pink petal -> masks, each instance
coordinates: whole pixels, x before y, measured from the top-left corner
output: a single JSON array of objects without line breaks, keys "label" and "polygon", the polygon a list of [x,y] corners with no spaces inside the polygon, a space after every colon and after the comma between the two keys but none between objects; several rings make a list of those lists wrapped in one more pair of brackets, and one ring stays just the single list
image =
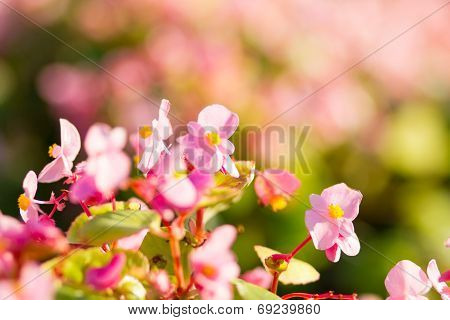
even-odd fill
[{"label": "pink petal", "polygon": [[117,247],[122,249],[129,250],[137,251],[140,247],[144,239],[148,232],[148,229],[144,229],[140,231],[139,232],[127,237],[117,240]]},{"label": "pink petal", "polygon": [[112,129],[109,125],[101,123],[97,123],[90,127],[86,135],[85,142],[85,150],[89,156],[94,156],[104,152],[119,151],[125,147],[127,138],[125,129],[120,127]]},{"label": "pink petal", "polygon": [[189,179],[197,190],[197,192],[202,193],[208,189],[213,186],[214,182],[213,176],[211,174],[205,173],[195,169],[189,173],[188,177]]},{"label": "pink petal", "polygon": [[271,169],[263,171],[263,175],[268,181],[277,191],[277,193],[283,193],[288,195],[292,195],[300,186],[300,180],[296,176],[289,172],[285,170]]},{"label": "pink petal", "polygon": [[152,284],[158,292],[159,294],[163,295],[168,294],[171,288],[171,284],[167,273],[165,270],[159,270],[154,272],[153,272],[151,276],[151,280]]},{"label": "pink petal", "polygon": [[23,186],[22,184],[26,196],[31,199],[34,199],[35,195],[36,195],[38,183],[38,179],[35,172],[33,171],[29,171],[23,181]]},{"label": "pink petal", "polygon": [[22,218],[24,222],[33,221],[37,221],[39,217],[39,214],[35,204],[31,204],[30,205],[27,210],[20,210],[20,213]]},{"label": "pink petal", "polygon": [[344,217],[351,220],[355,219],[359,212],[359,206],[362,200],[362,195],[360,191],[354,190],[350,188],[344,183],[340,183],[326,189],[322,192],[321,196],[330,204],[334,204],[339,205],[343,209],[344,213]]},{"label": "pink petal", "polygon": [[60,180],[65,177],[71,176],[72,172],[73,163],[67,159],[62,155],[45,166],[39,175],[39,182],[44,183],[52,183]]},{"label": "pink petal", "polygon": [[450,300],[450,295],[448,292],[448,288],[449,288],[445,282],[440,281],[440,279],[441,275],[436,262],[433,258],[429,263],[427,269],[427,274],[432,284],[435,289],[441,296],[443,300]]},{"label": "pink petal", "polygon": [[335,244],[330,248],[325,250],[325,253],[328,260],[335,263],[339,261],[341,253],[341,250],[337,244]]},{"label": "pink petal", "polygon": [[231,141],[224,139],[222,139],[222,140],[219,146],[218,146],[220,151],[224,154],[229,155],[233,154],[235,150],[235,146],[234,145]]},{"label": "pink petal", "polygon": [[305,222],[313,241],[315,248],[321,250],[326,250],[334,245],[339,235],[339,228],[337,224],[331,222],[319,212],[318,212],[313,209],[311,210],[307,210],[305,214]]},{"label": "pink petal", "polygon": [[60,119],[61,135],[61,147],[63,151],[65,157],[72,162],[74,161],[78,154],[81,148],[81,139],[78,131],[74,125],[68,121],[64,119]]},{"label": "pink petal", "polygon": [[164,198],[172,205],[179,209],[186,209],[191,208],[196,205],[197,199],[197,193],[196,189],[192,183],[188,178],[168,178],[163,185],[159,188],[159,191]]},{"label": "pink petal", "polygon": [[255,268],[255,269],[248,271],[241,275],[242,279],[248,282],[267,289],[269,288],[272,282],[273,276],[267,272],[264,268],[260,267]]},{"label": "pink petal", "polygon": [[414,263],[408,260],[402,260],[395,265],[389,272],[385,280],[385,286],[390,296],[395,299],[406,296],[420,296],[425,294],[429,291],[431,284],[425,273]]},{"label": "pink petal", "polygon": [[311,194],[309,198],[310,200],[311,205],[314,209],[314,210],[322,212],[324,214],[328,214],[328,208],[329,204],[322,196],[314,194]]},{"label": "pink petal", "polygon": [[164,140],[168,139],[173,133],[173,131],[168,115],[170,108],[170,103],[167,99],[162,99],[159,111],[159,116],[156,129],[160,138]]},{"label": "pink petal", "polygon": [[225,107],[224,106],[215,104],[206,107],[199,113],[198,118],[198,122],[205,130],[210,131],[214,131],[218,132],[221,138],[228,139],[236,130],[239,124],[239,118],[237,114],[232,112]]},{"label": "pink petal", "polygon": [[20,285],[22,288],[16,293],[20,298],[26,300],[49,300],[53,299],[55,288],[54,289],[53,278],[52,273],[42,269],[40,266],[33,262],[28,262],[22,267],[20,277]]},{"label": "pink petal", "polygon": [[340,235],[336,241],[337,244],[344,253],[349,256],[355,256],[359,253],[360,249],[360,243],[358,238],[356,234],[353,230],[353,225],[351,221],[346,220],[342,222],[341,227]]},{"label": "pink petal", "polygon": [[111,260],[106,266],[98,268],[91,268],[87,270],[86,275],[86,283],[90,285],[97,290],[104,290],[110,288],[114,288],[119,282],[121,278],[121,274],[122,270],[125,265],[126,261],[126,256],[124,253],[120,253],[114,255]]},{"label": "pink petal", "polygon": [[239,178],[240,174],[235,164],[229,155],[226,155],[224,158],[223,169],[224,169],[226,173],[235,178]]}]

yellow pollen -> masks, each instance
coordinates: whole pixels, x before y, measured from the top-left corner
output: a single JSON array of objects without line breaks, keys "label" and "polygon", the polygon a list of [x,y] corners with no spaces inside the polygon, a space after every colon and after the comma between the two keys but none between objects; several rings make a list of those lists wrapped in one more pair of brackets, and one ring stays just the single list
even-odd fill
[{"label": "yellow pollen", "polygon": [[54,149],[59,146],[56,144],[54,144],[50,146],[49,149],[48,153],[50,157],[56,158],[56,156],[54,154]]},{"label": "yellow pollen", "polygon": [[175,171],[173,174],[174,178],[178,179],[185,178],[187,174],[187,172],[182,170],[178,171]]},{"label": "yellow pollen", "polygon": [[202,267],[202,274],[209,278],[213,277],[216,273],[216,269],[213,267],[209,265],[206,265]]},{"label": "yellow pollen", "polygon": [[340,206],[339,205],[331,204],[330,204],[328,208],[328,210],[329,216],[335,219],[341,218],[344,214],[344,212]]},{"label": "yellow pollen", "polygon": [[141,138],[145,139],[151,136],[152,134],[152,128],[149,126],[144,126],[139,128],[139,134]]},{"label": "yellow pollen", "polygon": [[280,195],[277,195],[273,197],[272,198],[270,201],[270,204],[272,208],[272,210],[276,212],[277,211],[284,209],[287,205],[287,201],[284,197]]},{"label": "yellow pollen", "polygon": [[28,208],[31,202],[29,198],[24,195],[26,194],[21,194],[18,199],[18,206],[21,210],[26,211]]},{"label": "yellow pollen", "polygon": [[207,133],[206,134],[206,138],[209,144],[213,145],[214,146],[218,145],[221,141],[221,139],[218,133],[214,132],[209,132]]}]

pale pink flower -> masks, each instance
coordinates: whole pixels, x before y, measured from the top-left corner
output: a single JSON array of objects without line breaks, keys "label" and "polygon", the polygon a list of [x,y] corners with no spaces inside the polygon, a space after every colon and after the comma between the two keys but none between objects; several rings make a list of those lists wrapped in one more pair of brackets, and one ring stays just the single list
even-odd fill
[{"label": "pale pink flower", "polygon": [[36,194],[38,185],[38,179],[34,171],[29,171],[24,179],[23,184],[24,193],[19,196],[18,200],[18,204],[20,212],[22,219],[26,222],[30,220],[37,221],[39,216],[39,207],[34,198]]},{"label": "pale pink flower", "polygon": [[159,270],[151,273],[150,277],[151,281],[151,283],[160,295],[166,295],[171,291],[172,287],[168,274],[165,270]]},{"label": "pale pink flower", "polygon": [[281,210],[285,208],[290,197],[300,186],[300,181],[292,174],[284,170],[269,169],[257,174],[254,185],[255,191],[259,199],[264,206],[270,205],[273,211]]},{"label": "pale pink flower", "polygon": [[420,267],[408,260],[402,260],[395,265],[389,272],[385,280],[385,286],[389,294],[388,300],[424,300],[428,299],[424,295],[431,289],[431,283],[426,274],[422,271]]},{"label": "pale pink flower", "polygon": [[12,276],[16,267],[16,263],[15,259],[13,255],[10,251],[0,251],[0,279],[3,278],[7,278]]},{"label": "pale pink flower", "polygon": [[329,260],[336,263],[340,257],[341,249],[346,255],[353,256],[358,255],[360,248],[360,244],[357,236],[354,231],[353,221],[359,213],[359,206],[362,200],[362,194],[358,191],[351,189],[346,184],[342,183],[328,188],[324,190],[321,195],[311,194],[310,199],[312,209],[306,211],[305,216],[306,225],[309,231],[315,247],[320,250],[326,250],[326,255]]},{"label": "pale pink flower", "polygon": [[445,300],[450,300],[450,289],[443,279],[441,279],[441,274],[434,259],[432,259],[429,263],[427,269],[427,274],[432,284],[436,291],[440,294],[442,299]]},{"label": "pale pink flower", "polygon": [[0,280],[0,299],[17,300],[49,300],[53,298],[55,289],[54,286],[52,272],[42,269],[39,265],[34,262],[28,262],[21,268],[19,279],[15,280],[10,279],[4,280]]},{"label": "pale pink flower", "polygon": [[446,240],[445,245],[448,249],[449,247],[450,249],[450,237]]},{"label": "pale pink flower", "polygon": [[170,101],[163,99],[160,106],[158,120],[154,119],[152,122],[152,126],[144,126],[139,129],[139,158],[138,169],[142,171],[146,175],[154,166],[160,158],[163,151],[169,152],[164,141],[168,139],[173,133],[172,127],[168,115],[170,108]]},{"label": "pale pink flower", "polygon": [[198,115],[198,122],[188,122],[188,133],[178,139],[183,148],[186,157],[196,168],[205,172],[213,173],[222,170],[234,177],[239,177],[239,173],[230,155],[234,153],[235,148],[232,142],[228,140],[236,130],[239,123],[239,119],[238,115],[232,112],[225,107],[217,104],[205,107]]},{"label": "pale pink flower", "polygon": [[264,268],[260,267],[255,268],[255,269],[248,271],[241,275],[241,279],[242,279],[248,282],[267,289],[269,288],[272,282],[273,278],[273,276],[267,272]]},{"label": "pale pink flower", "polygon": [[225,225],[217,228],[211,233],[205,244],[195,250],[190,256],[190,263],[192,267],[195,285],[203,299],[217,299],[219,300],[232,299],[233,293],[232,287],[230,281],[238,277],[240,270],[235,257],[231,249],[232,244],[236,237],[236,229],[230,225]]},{"label": "pale pink flower", "polygon": [[125,265],[126,261],[126,255],[123,253],[119,253],[114,255],[108,264],[102,267],[96,268],[91,268],[86,271],[86,277],[85,282],[97,290],[104,290],[110,288],[115,288],[120,281],[121,277],[122,270]]},{"label": "pale pink flower", "polygon": [[75,126],[65,119],[60,119],[61,135],[61,146],[54,144],[49,148],[49,156],[55,159],[44,167],[44,168],[39,175],[39,182],[44,183],[50,183],[55,182],[64,177],[70,177],[72,174],[73,162],[79,153],[81,146],[81,141],[79,133]]}]

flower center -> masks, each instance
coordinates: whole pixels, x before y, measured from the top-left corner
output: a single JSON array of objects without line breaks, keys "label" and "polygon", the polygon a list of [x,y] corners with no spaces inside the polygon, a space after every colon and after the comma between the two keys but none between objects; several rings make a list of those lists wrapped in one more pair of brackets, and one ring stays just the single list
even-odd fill
[{"label": "flower center", "polygon": [[328,210],[329,216],[335,219],[339,219],[340,218],[344,215],[344,211],[342,209],[339,205],[331,204],[330,204],[328,208]]},{"label": "flower center", "polygon": [[149,126],[144,126],[139,128],[139,136],[143,139],[145,139],[151,136],[153,132],[151,127]]},{"label": "flower center", "polygon": [[206,138],[209,144],[213,146],[214,146],[218,145],[221,141],[221,139],[218,133],[216,132],[209,132],[207,133],[206,134]]},{"label": "flower center", "polygon": [[185,178],[187,174],[187,172],[183,170],[177,170],[179,171],[174,171],[173,176],[175,177],[173,178],[180,179]]},{"label": "flower center", "polygon": [[60,155],[61,149],[60,145],[54,144],[50,146],[49,149],[48,153],[50,157],[55,158],[56,158]]},{"label": "flower center", "polygon": [[276,211],[284,209],[287,205],[287,201],[286,200],[283,196],[279,195],[275,195],[275,196],[271,198],[270,203],[271,206],[273,211]]},{"label": "flower center", "polygon": [[216,269],[212,266],[208,265],[204,265],[206,266],[203,266],[201,271],[206,277],[211,278],[215,276],[216,274]]},{"label": "flower center", "polygon": [[30,200],[25,194],[21,194],[18,199],[18,206],[21,210],[26,211],[30,205],[31,201]]}]

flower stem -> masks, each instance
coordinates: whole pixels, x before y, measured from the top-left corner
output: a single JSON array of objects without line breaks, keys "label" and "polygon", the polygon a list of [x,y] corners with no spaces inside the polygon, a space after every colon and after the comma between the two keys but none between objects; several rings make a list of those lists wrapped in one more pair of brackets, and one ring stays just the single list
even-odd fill
[{"label": "flower stem", "polygon": [[185,283],[184,279],[183,268],[181,262],[181,253],[180,248],[179,241],[173,234],[171,230],[170,232],[170,236],[169,240],[171,252],[173,260],[173,264],[175,275],[177,279],[178,283],[178,286],[180,290],[184,290]]},{"label": "flower stem", "polygon": [[352,294],[336,294],[332,291],[330,291],[325,293],[319,294],[302,293],[300,292],[287,294],[283,296],[282,297],[283,300],[288,300],[294,298],[299,298],[309,300],[324,300],[328,299],[337,300],[355,300],[357,299],[357,295],[356,293]]},{"label": "flower stem", "polygon": [[295,248],[293,250],[286,258],[286,261],[289,262],[304,246],[312,239],[310,235],[308,235],[308,237],[304,240]]},{"label": "flower stem", "polygon": [[80,204],[84,211],[86,215],[90,218],[92,217],[92,213],[90,211],[88,207],[85,203],[84,201],[80,201]]},{"label": "flower stem", "polygon": [[196,225],[195,223],[196,228],[195,235],[196,239],[200,242],[202,242],[204,234],[203,225],[204,214],[204,210],[205,209],[201,208],[197,210],[196,215]]},{"label": "flower stem", "polygon": [[271,288],[271,292],[275,294],[276,294],[278,285],[278,281],[279,277],[280,274],[278,272],[274,272],[273,274],[273,278]]}]

